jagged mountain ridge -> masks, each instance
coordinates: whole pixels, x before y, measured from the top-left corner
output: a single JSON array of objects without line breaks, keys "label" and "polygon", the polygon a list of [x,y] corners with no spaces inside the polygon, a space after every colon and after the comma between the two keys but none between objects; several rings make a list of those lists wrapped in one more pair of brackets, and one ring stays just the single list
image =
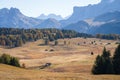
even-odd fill
[{"label": "jagged mountain ridge", "polygon": [[14,8],[9,8],[11,9],[4,8],[0,10],[0,27],[6,27],[21,28],[31,28],[39,23],[43,22],[42,21],[42,20],[30,17],[28,17],[22,14],[19,10],[20,9]]},{"label": "jagged mountain ridge", "polygon": [[71,23],[75,23],[81,20],[88,19],[89,18],[93,18],[100,15],[105,13],[109,12],[113,11],[112,12],[116,11],[120,11],[120,7],[119,3],[120,5],[120,0],[101,0],[101,2],[97,4],[91,5],[80,7],[75,6],[73,10],[73,15],[72,13],[71,17],[66,20],[62,20],[61,22],[63,27]]},{"label": "jagged mountain ridge", "polygon": [[15,28],[54,28],[52,27],[57,28],[61,27],[60,26],[60,24],[57,20],[53,19],[49,19],[45,20],[29,17],[28,17],[21,13],[19,9],[15,8],[9,8],[11,9],[4,8],[2,9],[0,9],[0,27]]}]

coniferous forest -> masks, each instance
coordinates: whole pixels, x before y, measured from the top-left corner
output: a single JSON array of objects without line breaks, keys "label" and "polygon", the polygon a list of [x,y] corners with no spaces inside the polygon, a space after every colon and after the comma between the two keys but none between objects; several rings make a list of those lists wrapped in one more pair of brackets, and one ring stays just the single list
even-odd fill
[{"label": "coniferous forest", "polygon": [[63,30],[51,28],[47,29],[27,29],[11,28],[0,28],[0,45],[5,47],[8,48],[20,47],[21,46],[27,42],[30,42],[35,41],[40,39],[44,39],[44,40],[46,39],[50,41],[53,41],[58,39],[71,38],[81,37],[88,38],[98,38],[102,39],[115,40],[120,39],[120,35],[114,34],[97,34],[94,36],[90,34],[82,33],[77,32],[72,30]]},{"label": "coniferous forest", "polygon": [[71,30],[67,30],[51,29],[25,29],[9,28],[0,28],[0,44],[1,46],[5,46],[6,48],[10,48],[19,47],[26,43],[26,42],[30,42],[35,41],[41,39],[49,39],[49,41],[53,41],[59,39],[68,38],[83,37],[92,37],[92,35],[87,34],[83,33],[79,33]]}]

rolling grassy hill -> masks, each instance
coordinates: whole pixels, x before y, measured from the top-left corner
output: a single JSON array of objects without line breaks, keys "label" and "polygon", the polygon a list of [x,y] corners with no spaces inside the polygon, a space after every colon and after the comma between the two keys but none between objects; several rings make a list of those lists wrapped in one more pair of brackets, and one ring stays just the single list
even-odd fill
[{"label": "rolling grassy hill", "polygon": [[83,73],[63,73],[47,72],[35,70],[28,70],[14,67],[2,64],[0,64],[0,80],[119,80],[120,78],[120,76],[118,75],[92,75],[88,73],[87,74]]},{"label": "rolling grassy hill", "polygon": [[[120,78],[120,76],[118,75],[92,75],[91,73],[91,69],[94,62],[95,58],[97,55],[102,53],[102,50],[105,45],[108,51],[109,49],[113,55],[113,53],[115,48],[116,48],[117,44],[114,44],[118,41],[110,40],[106,40],[91,38],[83,39],[85,38],[73,38],[71,39],[60,39],[58,40],[59,44],[56,46],[54,46],[54,40],[52,43],[51,41],[49,45],[41,45],[45,42],[43,40],[39,40],[35,42],[29,42],[24,45],[21,47],[14,48],[10,49],[6,49],[2,47],[0,47],[0,53],[4,53],[9,54],[13,56],[18,57],[20,60],[20,64],[25,63],[27,69],[18,68],[2,64],[0,64],[0,80],[119,80]],[[51,63],[52,65],[44,69],[34,68],[34,67],[40,66],[45,64],[47,63]],[[91,51],[95,52],[94,53],[94,55],[90,55]],[[67,44],[65,45],[64,46],[64,41],[67,41]],[[50,51],[52,49],[55,51]],[[91,42],[94,42],[92,45]],[[46,50],[47,48],[47,52]],[[31,68],[32,66],[33,68]],[[111,44],[108,44],[109,43]]]}]

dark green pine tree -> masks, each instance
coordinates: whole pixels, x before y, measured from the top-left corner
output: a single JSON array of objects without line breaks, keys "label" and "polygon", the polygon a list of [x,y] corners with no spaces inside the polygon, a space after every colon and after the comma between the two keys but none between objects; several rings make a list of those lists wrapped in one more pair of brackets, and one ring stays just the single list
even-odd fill
[{"label": "dark green pine tree", "polygon": [[93,67],[92,72],[94,74],[110,74],[114,73],[112,61],[110,57],[110,51],[106,51],[106,48],[104,48],[103,53],[101,56],[97,56],[95,63]]},{"label": "dark green pine tree", "polygon": [[101,55],[104,59],[105,60],[104,67],[104,74],[110,74],[114,73],[112,59],[111,61],[110,55],[111,55],[109,50],[108,52],[104,46],[103,54]]},{"label": "dark green pine tree", "polygon": [[113,58],[113,63],[115,74],[120,74],[120,44],[119,44],[115,51]]},{"label": "dark green pine tree", "polygon": [[105,66],[106,70],[105,68],[105,74],[113,74],[114,73],[113,64],[111,58],[109,58],[105,60],[105,64],[106,68]]},{"label": "dark green pine tree", "polygon": [[105,49],[107,48],[104,47],[102,55],[102,57],[106,58],[110,57],[110,52]]},{"label": "dark green pine tree", "polygon": [[99,55],[96,57],[96,60],[93,66],[92,71],[93,74],[103,74],[104,72],[104,65],[105,61],[104,58]]}]

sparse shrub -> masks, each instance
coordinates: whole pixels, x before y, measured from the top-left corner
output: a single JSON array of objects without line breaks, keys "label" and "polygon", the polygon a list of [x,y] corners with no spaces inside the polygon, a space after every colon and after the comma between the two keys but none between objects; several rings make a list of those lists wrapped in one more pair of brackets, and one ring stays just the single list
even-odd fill
[{"label": "sparse shrub", "polygon": [[50,51],[54,51],[54,49],[50,49]]},{"label": "sparse shrub", "polygon": [[45,45],[49,45],[49,40],[47,39],[45,39]]},{"label": "sparse shrub", "polygon": [[68,44],[66,43],[68,42],[64,41],[64,45]]},{"label": "sparse shrub", "polygon": [[18,67],[20,67],[19,61],[18,58],[10,56],[11,55],[6,54],[2,54],[2,56],[0,58],[0,63],[6,64]]},{"label": "sparse shrub", "polygon": [[57,45],[58,45],[58,41],[56,40],[54,44]]},{"label": "sparse shrub", "polygon": [[83,43],[86,44],[86,42]]},{"label": "sparse shrub", "polygon": [[20,67],[19,61],[18,58],[12,57],[11,56],[10,65],[18,67]]},{"label": "sparse shrub", "polygon": [[22,65],[22,68],[26,68],[26,66],[24,62]]},{"label": "sparse shrub", "polygon": [[120,42],[116,42],[115,44],[120,44]]},{"label": "sparse shrub", "polygon": [[77,44],[80,45],[80,43]]},{"label": "sparse shrub", "polygon": [[0,62],[6,64],[10,64],[11,57],[9,56],[11,55],[3,54],[2,55],[0,58]]},{"label": "sparse shrub", "polygon": [[91,42],[92,45],[94,42]]},{"label": "sparse shrub", "polygon": [[48,51],[48,49],[45,49],[45,51]]},{"label": "sparse shrub", "polygon": [[107,43],[107,45],[110,45],[112,43]]},{"label": "sparse shrub", "polygon": [[92,53],[91,51],[91,55],[94,55],[93,51]]}]

